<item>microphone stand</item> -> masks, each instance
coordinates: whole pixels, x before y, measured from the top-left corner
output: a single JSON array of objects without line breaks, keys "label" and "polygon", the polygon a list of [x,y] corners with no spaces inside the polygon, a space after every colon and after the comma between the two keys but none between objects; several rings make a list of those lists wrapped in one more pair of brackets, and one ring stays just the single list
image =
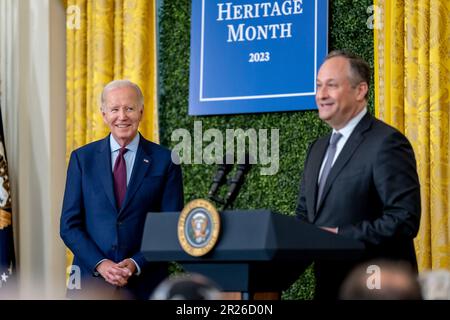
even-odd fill
[{"label": "microphone stand", "polygon": [[[251,165],[251,160],[248,154],[246,154],[245,159],[243,163],[238,164],[236,172],[233,178],[227,179],[228,191],[226,195],[223,199],[217,196],[217,192],[230,172],[232,167],[220,167],[213,180],[212,187],[208,194],[208,198],[218,204],[222,205],[222,211],[224,211],[233,204],[242,185],[243,185],[246,175],[250,169]],[[220,175],[220,179],[216,178]]]}]

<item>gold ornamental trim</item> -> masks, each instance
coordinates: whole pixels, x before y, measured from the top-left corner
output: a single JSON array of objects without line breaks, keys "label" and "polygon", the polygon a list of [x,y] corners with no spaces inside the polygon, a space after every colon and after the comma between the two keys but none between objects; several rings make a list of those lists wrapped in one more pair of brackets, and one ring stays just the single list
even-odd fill
[{"label": "gold ornamental trim", "polygon": [[207,200],[203,199],[196,199],[189,202],[182,210],[179,217],[177,231],[178,229],[178,239],[181,246],[186,253],[195,257],[199,257],[207,254],[213,249],[217,242],[219,237],[221,224],[219,213],[213,204]]},{"label": "gold ornamental trim", "polygon": [[12,221],[12,217],[11,213],[6,211],[2,209],[0,209],[0,229],[3,229],[11,225]]}]

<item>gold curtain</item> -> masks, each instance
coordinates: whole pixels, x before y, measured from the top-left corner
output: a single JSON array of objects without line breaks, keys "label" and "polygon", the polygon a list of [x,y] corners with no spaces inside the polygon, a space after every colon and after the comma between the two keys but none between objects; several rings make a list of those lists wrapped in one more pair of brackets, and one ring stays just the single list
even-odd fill
[{"label": "gold curtain", "polygon": [[[66,119],[66,159],[69,159],[71,151],[85,144],[106,136],[109,131],[102,118],[99,107],[100,96],[103,86],[114,79],[128,79],[138,84],[142,89],[145,99],[144,116],[139,129],[143,136],[155,142],[159,142],[158,129],[157,98],[156,26],[156,1],[140,0],[65,0],[67,12],[66,45],[67,59],[66,72],[67,76],[66,89],[67,110]],[[68,254],[68,266],[73,258]]]},{"label": "gold curtain", "polygon": [[374,0],[375,9],[379,15],[375,14],[375,26],[379,16],[382,24],[379,29],[375,29],[375,110],[377,116],[406,134],[413,146],[416,156],[421,187],[422,213],[420,230],[415,242],[420,272],[427,269],[450,268],[450,259],[449,200],[450,196],[449,183],[450,175],[449,160],[450,68],[450,2],[446,0]]}]

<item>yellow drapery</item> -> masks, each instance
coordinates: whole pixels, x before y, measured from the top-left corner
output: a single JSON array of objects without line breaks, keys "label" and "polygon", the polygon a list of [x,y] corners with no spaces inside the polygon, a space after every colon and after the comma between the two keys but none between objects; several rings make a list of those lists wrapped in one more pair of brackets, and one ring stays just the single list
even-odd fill
[{"label": "yellow drapery", "polygon": [[[377,116],[406,134],[413,146],[416,156],[421,187],[422,213],[420,230],[415,242],[420,272],[427,269],[450,268],[450,258],[449,201],[450,197],[449,182],[450,175],[449,160],[450,72],[450,2],[446,0],[373,0],[382,24],[379,29],[375,29],[375,108]],[[377,14],[375,14],[375,25],[377,25]]]},{"label": "yellow drapery", "polygon": [[[143,119],[139,129],[143,136],[155,142],[159,142],[158,129],[157,98],[156,22],[156,6],[155,1],[142,0],[66,0],[67,11],[66,52],[66,71],[67,75],[66,86],[67,109],[66,114],[66,157],[68,161],[71,151],[85,144],[105,137],[109,131],[102,118],[99,107],[99,99],[103,86],[114,79],[128,79],[138,84],[141,88],[145,98]],[[71,263],[72,257],[70,253],[66,257],[69,266]]]}]

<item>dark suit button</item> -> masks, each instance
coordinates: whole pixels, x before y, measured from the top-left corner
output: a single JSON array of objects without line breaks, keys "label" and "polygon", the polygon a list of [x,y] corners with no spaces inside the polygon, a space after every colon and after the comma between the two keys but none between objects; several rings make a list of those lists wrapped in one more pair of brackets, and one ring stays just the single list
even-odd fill
[{"label": "dark suit button", "polygon": [[117,225],[120,225],[118,226],[122,225],[122,223],[120,220],[118,223],[117,221]]},{"label": "dark suit button", "polygon": [[116,250],[117,246],[115,245],[114,244],[111,248],[113,249],[111,250]]}]

